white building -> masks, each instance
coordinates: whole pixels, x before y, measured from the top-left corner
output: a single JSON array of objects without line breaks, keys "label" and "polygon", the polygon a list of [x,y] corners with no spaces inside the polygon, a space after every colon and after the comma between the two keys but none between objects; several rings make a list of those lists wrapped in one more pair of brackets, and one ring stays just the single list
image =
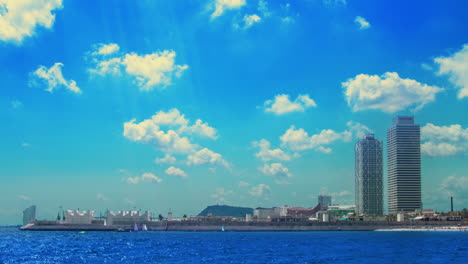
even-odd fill
[{"label": "white building", "polygon": [[254,217],[261,219],[270,218],[272,217],[287,216],[287,207],[274,207],[272,208],[258,208],[254,209]]},{"label": "white building", "polygon": [[107,225],[131,225],[135,223],[137,224],[149,222],[151,219],[151,214],[148,210],[143,214],[142,215],[140,211],[119,211],[118,214],[114,214],[112,211],[108,211],[107,214]]},{"label": "white building", "polygon": [[94,211],[85,211],[81,212],[78,210],[73,210],[75,211],[70,210],[66,210],[65,213],[65,218],[64,223],[67,224],[91,224],[93,219],[94,219]]}]

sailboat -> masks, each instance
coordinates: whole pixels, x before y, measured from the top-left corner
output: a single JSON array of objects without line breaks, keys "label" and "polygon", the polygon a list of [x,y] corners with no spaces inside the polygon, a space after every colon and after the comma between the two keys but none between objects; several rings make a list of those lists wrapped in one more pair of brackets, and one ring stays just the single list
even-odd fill
[{"label": "sailboat", "polygon": [[224,223],[221,227],[221,231],[224,232],[225,232],[225,228]]},{"label": "sailboat", "polygon": [[136,223],[135,222],[133,229],[134,232],[138,232],[138,227]]},{"label": "sailboat", "polygon": [[143,224],[142,227],[142,231],[148,231],[146,224]]}]

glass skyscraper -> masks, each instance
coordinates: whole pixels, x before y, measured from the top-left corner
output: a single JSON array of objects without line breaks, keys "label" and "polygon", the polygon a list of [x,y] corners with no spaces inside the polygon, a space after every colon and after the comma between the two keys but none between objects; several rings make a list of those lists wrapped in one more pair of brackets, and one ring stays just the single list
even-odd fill
[{"label": "glass skyscraper", "polygon": [[388,169],[388,207],[390,215],[399,212],[412,212],[416,210],[422,209],[421,190],[421,168],[420,145],[420,126],[414,123],[414,117],[399,117],[393,118],[393,126],[387,130],[387,147]]},{"label": "glass skyscraper", "polygon": [[374,134],[366,134],[364,138],[357,142],[355,146],[355,180],[356,210],[357,214],[374,215],[383,215],[383,174],[382,141],[375,139]]}]

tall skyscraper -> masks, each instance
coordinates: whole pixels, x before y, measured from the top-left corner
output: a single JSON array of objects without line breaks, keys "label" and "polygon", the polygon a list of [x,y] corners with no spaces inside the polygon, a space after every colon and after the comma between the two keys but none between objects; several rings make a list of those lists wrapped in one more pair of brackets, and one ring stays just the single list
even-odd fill
[{"label": "tall skyscraper", "polygon": [[328,208],[328,206],[332,205],[332,197],[328,195],[319,195],[318,198],[318,202],[320,205],[320,207],[322,210]]},{"label": "tall skyscraper", "polygon": [[374,134],[366,134],[364,138],[357,142],[355,146],[355,188],[356,210],[357,214],[376,215],[383,215],[383,174],[382,141],[375,139]]},{"label": "tall skyscraper", "polygon": [[400,116],[393,119],[393,126],[387,130],[387,136],[388,180],[388,205],[389,213],[394,214],[398,212],[411,212],[422,208],[421,191],[421,169],[420,146],[420,126],[414,123],[414,117],[404,117]]}]

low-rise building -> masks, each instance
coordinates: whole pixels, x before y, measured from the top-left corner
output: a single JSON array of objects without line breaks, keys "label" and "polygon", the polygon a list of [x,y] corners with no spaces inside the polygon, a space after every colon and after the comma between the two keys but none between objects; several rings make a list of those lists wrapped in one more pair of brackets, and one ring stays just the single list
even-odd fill
[{"label": "low-rise building", "polygon": [[65,218],[63,222],[66,224],[91,224],[93,219],[94,219],[94,211],[85,211],[81,212],[78,210],[73,210],[75,211],[70,210],[66,210],[65,213]]},{"label": "low-rise building", "polygon": [[258,219],[265,219],[273,217],[286,216],[287,216],[288,212],[287,207],[283,207],[263,208],[259,208],[261,207],[254,209],[254,217]]},{"label": "low-rise building", "polygon": [[111,210],[107,212],[107,217],[106,219],[107,225],[126,225],[141,224],[149,222],[151,219],[151,214],[148,210],[143,214],[142,215],[140,211],[119,211],[118,214],[114,214]]},{"label": "low-rise building", "polygon": [[330,219],[334,219],[339,218],[346,217],[350,214],[354,214],[356,209],[357,208],[353,205],[330,205],[332,206],[328,206],[327,212],[328,212]]}]

